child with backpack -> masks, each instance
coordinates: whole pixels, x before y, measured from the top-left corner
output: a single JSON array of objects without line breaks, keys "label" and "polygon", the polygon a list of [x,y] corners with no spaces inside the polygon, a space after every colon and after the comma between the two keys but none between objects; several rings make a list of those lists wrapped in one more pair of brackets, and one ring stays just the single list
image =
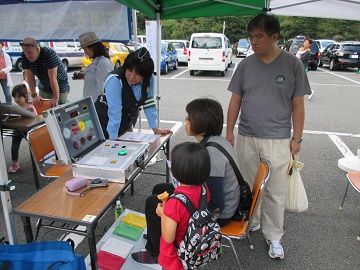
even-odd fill
[{"label": "child with backpack", "polygon": [[[12,92],[12,96],[17,105],[30,111],[36,115],[37,115],[37,112],[34,106],[33,106],[28,102],[29,98],[29,96],[27,88],[25,84],[18,84],[13,88]],[[11,153],[12,159],[12,163],[9,168],[8,171],[10,173],[15,173],[19,169],[19,165],[18,160],[20,146],[23,135],[21,135],[23,134],[13,135],[12,140]]]},{"label": "child with backpack", "polygon": [[[164,269],[168,270],[187,269],[186,266],[179,257],[179,248],[184,240],[184,237],[188,232],[190,213],[182,202],[172,196],[165,203],[161,203],[157,196],[161,192],[151,195],[146,202],[146,209],[152,204],[156,210],[156,214],[152,214],[150,221],[148,218],[149,212],[147,213],[147,237],[160,238],[160,243],[158,247],[154,244],[151,246],[146,246],[146,251],[137,252],[132,254],[132,258],[139,263],[159,263]],[[173,176],[181,183],[172,193],[184,202],[189,198],[195,209],[199,209],[201,194],[206,195],[206,202],[208,202],[210,197],[210,193],[204,184],[210,175],[210,157],[205,147],[201,144],[191,142],[187,142],[176,145],[171,152],[171,171]],[[194,239],[189,239],[189,241],[194,241]],[[171,190],[167,191],[171,194]],[[208,213],[207,209],[203,209]]]}]

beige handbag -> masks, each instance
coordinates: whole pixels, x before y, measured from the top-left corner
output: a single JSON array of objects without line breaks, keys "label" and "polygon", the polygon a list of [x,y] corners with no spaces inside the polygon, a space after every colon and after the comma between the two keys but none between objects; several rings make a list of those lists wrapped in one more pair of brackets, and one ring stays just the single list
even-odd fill
[{"label": "beige handbag", "polygon": [[302,180],[300,173],[301,169],[303,168],[304,164],[298,161],[298,153],[293,157],[291,157],[287,179],[286,201],[285,206],[287,211],[300,213],[306,211],[308,208],[308,200],[307,196]]}]

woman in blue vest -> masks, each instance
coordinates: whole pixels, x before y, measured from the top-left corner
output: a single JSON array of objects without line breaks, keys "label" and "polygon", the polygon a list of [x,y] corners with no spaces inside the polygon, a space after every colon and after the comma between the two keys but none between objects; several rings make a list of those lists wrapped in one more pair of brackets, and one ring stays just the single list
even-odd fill
[{"label": "woman in blue vest", "polygon": [[[105,91],[108,107],[107,115],[108,121],[99,114],[99,118],[102,123],[105,138],[116,139],[126,131],[131,131],[137,120],[139,113],[139,107],[143,106],[146,117],[148,121],[149,127],[153,129],[154,133],[161,134],[169,133],[172,131],[165,129],[158,128],[157,117],[157,111],[154,98],[154,93],[155,89],[153,72],[154,68],[154,63],[147,49],[145,47],[130,53],[125,60],[124,65],[109,73],[105,82]],[[104,127],[106,125],[106,131]]]}]

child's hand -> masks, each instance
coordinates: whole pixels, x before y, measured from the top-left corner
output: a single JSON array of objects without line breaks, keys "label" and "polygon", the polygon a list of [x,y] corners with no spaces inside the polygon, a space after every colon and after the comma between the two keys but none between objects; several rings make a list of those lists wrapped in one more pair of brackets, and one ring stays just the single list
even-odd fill
[{"label": "child's hand", "polygon": [[163,216],[163,212],[165,203],[158,203],[156,210],[156,214],[161,218]]}]

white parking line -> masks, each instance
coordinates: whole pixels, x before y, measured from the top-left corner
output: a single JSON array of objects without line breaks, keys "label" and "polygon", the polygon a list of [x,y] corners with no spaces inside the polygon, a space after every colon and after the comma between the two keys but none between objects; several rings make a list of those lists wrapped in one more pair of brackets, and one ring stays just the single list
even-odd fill
[{"label": "white parking line", "polygon": [[179,76],[187,72],[189,69],[185,69],[185,70],[174,76],[169,79],[172,79],[177,78]]},{"label": "white parking line", "polygon": [[341,138],[337,135],[328,135],[330,138],[332,140],[339,150],[343,155],[345,157],[347,157],[354,156],[354,155],[350,149],[347,146]]},{"label": "white parking line", "polygon": [[360,85],[360,82],[356,81],[340,75],[333,72],[328,71],[323,69],[320,69],[321,71],[331,74],[335,76],[337,76],[344,79],[355,83]]}]

